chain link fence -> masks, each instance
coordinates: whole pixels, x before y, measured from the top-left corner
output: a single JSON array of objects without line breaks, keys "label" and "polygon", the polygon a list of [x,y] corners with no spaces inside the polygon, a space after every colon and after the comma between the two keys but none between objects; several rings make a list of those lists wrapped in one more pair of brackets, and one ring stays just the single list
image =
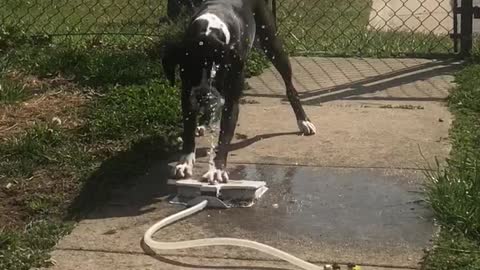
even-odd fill
[{"label": "chain link fence", "polygon": [[[298,54],[373,56],[449,54],[454,52],[453,40],[449,37],[453,29],[452,0],[274,0],[270,0],[275,12],[279,31],[291,53]],[[167,0],[58,0],[54,1],[40,0],[0,0],[0,21],[3,27],[15,27],[29,35],[45,35],[58,38],[76,36],[77,40],[90,38],[98,35],[124,37],[158,37],[170,27],[167,23]],[[181,0],[184,4],[189,0]]]}]

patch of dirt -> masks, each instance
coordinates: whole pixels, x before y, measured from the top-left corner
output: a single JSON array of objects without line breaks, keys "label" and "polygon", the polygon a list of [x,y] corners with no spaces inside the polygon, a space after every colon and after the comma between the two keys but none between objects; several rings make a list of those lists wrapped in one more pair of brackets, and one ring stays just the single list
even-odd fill
[{"label": "patch of dirt", "polygon": [[79,115],[88,98],[78,92],[67,92],[60,91],[56,92],[49,92],[39,95],[19,104],[5,106],[0,108],[0,138],[5,139],[16,135],[36,124],[41,122],[48,123],[53,123],[68,129],[75,128],[82,124]]},{"label": "patch of dirt", "polygon": [[423,106],[407,105],[395,105],[397,106],[391,105],[383,105],[378,108],[389,109],[398,109],[415,110],[423,110],[424,108]]},{"label": "patch of dirt", "polygon": [[[29,221],[31,216],[36,216],[48,213],[49,218],[60,218],[65,211],[65,207],[72,199],[77,192],[77,186],[71,181],[65,180],[74,178],[74,176],[66,172],[47,170],[39,170],[33,174],[33,176],[27,179],[10,179],[6,185],[0,187],[0,227],[5,228],[17,228],[25,226]],[[47,207],[41,208],[44,203]],[[45,213],[42,211],[49,211]]]},{"label": "patch of dirt", "polygon": [[32,75],[24,74],[20,72],[16,71],[12,71],[6,74],[6,78],[10,80],[18,83],[22,85],[24,89],[28,90],[31,94],[38,94],[44,92],[48,89],[56,88],[60,88],[64,89],[68,88],[72,89],[75,86],[71,79],[66,78],[60,75],[52,78],[47,78],[41,79],[36,76]]}]

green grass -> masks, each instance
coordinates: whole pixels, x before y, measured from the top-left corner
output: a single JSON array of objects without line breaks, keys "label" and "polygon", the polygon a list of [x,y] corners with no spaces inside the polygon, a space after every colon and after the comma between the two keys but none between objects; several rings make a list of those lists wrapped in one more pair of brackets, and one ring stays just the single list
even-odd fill
[{"label": "green grass", "polygon": [[[351,56],[393,56],[442,54],[451,53],[453,44],[447,34],[442,35],[415,33],[411,31],[380,31],[368,29],[371,0],[316,0],[302,1],[282,0],[277,3],[277,15],[280,34],[285,41],[288,50],[293,54],[309,54]],[[165,15],[166,1],[142,0],[123,0],[119,1],[107,0],[66,0],[56,1],[54,10],[49,2],[37,1],[30,2],[24,1],[6,0],[0,7],[0,20],[6,25],[19,26],[27,35],[36,34],[40,35],[40,39],[46,34],[53,34],[56,39],[76,43],[92,37],[86,34],[104,33],[111,40],[118,43],[137,45],[150,42],[148,36],[162,36],[171,25],[159,24],[159,19]],[[70,34],[66,39],[64,34]]]},{"label": "green grass", "polygon": [[438,54],[451,52],[453,44],[447,34],[441,35],[418,33],[411,31],[388,31],[368,29],[369,19],[371,8],[371,0],[313,0],[311,1],[278,1],[277,15],[280,34],[284,39],[288,49],[293,54],[311,54],[345,56],[394,56]]},{"label": "green grass", "polygon": [[28,224],[21,233],[18,232],[0,228],[0,269],[4,269],[27,270],[33,267],[44,267],[52,265],[48,253],[54,246],[59,239],[71,230],[71,224],[65,223],[60,223],[48,221],[39,221]]},{"label": "green grass", "polygon": [[19,176],[30,177],[36,167],[42,166],[54,163],[56,162],[57,158],[52,155],[55,153],[55,148],[59,147],[62,141],[61,135],[58,131],[45,126],[36,126],[24,135],[18,138],[13,138],[4,143],[0,147],[0,152],[3,158],[0,165],[3,169],[2,172],[3,176]]},{"label": "green grass", "polygon": [[1,185],[10,177],[15,178],[30,178],[35,171],[54,166],[58,168],[65,167],[72,169],[76,168],[80,169],[82,164],[87,162],[88,157],[80,150],[78,144],[72,139],[72,135],[67,133],[56,127],[45,124],[39,124],[26,131],[24,135],[11,138],[0,145],[0,154],[2,158],[0,165],[2,172],[0,180]]},{"label": "green grass", "polygon": [[480,269],[480,196],[480,143],[480,65],[472,65],[456,75],[457,88],[452,91],[449,100],[449,104],[455,118],[451,131],[452,149],[451,156],[446,167],[429,175],[428,192],[428,197],[439,223],[442,227],[442,232],[436,243],[436,246],[426,259],[425,268],[429,270],[458,269]]},{"label": "green grass", "polygon": [[460,232],[450,231],[443,231],[436,240],[436,246],[428,255],[425,260],[423,269],[428,270],[449,270],[453,269],[464,270],[480,270],[480,261],[479,242],[467,237]]},{"label": "green grass", "polygon": [[48,33],[49,34],[63,34],[74,33],[72,34],[114,32],[151,34],[157,31],[154,26],[157,24],[160,17],[165,15],[164,13],[166,2],[162,1],[148,0],[143,1],[119,0],[60,0],[53,3],[46,1],[27,1],[5,0],[0,5],[0,14],[6,24],[17,24],[21,25],[25,28],[27,33],[38,34]]},{"label": "green grass", "polygon": [[107,95],[93,102],[89,113],[87,117],[87,122],[86,129],[93,140],[104,139],[123,139],[131,136],[135,134],[142,136],[152,135],[161,133],[166,134],[178,130],[181,117],[179,97],[179,92],[177,88],[172,87],[165,81],[152,81],[144,85],[135,85],[123,87],[116,87],[110,90]]}]

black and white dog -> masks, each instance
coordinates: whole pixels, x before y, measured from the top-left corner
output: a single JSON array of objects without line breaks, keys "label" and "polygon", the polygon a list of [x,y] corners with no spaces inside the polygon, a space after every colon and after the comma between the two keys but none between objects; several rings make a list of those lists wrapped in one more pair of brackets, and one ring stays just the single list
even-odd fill
[{"label": "black and white dog", "polygon": [[[228,181],[228,175],[226,171],[228,147],[233,137],[237,122],[239,111],[239,101],[244,87],[246,58],[255,40],[259,42],[267,56],[281,75],[286,87],[286,93],[295,114],[300,131],[306,135],[312,135],[316,132],[315,127],[308,118],[301,104],[296,90],[292,82],[292,73],[290,61],[276,32],[273,15],[264,0],[206,0],[199,5],[188,26],[182,41],[178,43],[167,46],[162,62],[166,75],[171,83],[175,83],[175,67],[179,65],[182,84],[182,104],[184,132],[182,137],[183,141],[182,157],[176,166],[175,173],[177,178],[191,177],[195,160],[195,136],[197,128],[197,117],[202,108],[214,106],[215,102],[208,102],[214,97],[221,101],[222,111],[218,145],[215,151],[214,166],[202,177],[211,183]],[[207,116],[200,119],[201,125],[210,120]]]}]

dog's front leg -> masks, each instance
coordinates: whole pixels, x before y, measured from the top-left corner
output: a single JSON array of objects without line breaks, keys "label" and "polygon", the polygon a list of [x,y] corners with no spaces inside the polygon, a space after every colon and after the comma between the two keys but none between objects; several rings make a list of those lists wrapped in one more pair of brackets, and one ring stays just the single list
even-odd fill
[{"label": "dog's front leg", "polygon": [[269,10],[264,1],[256,1],[254,10],[255,12],[255,18],[257,25],[257,29],[256,34],[262,46],[262,48],[267,56],[281,75],[286,87],[286,94],[296,117],[298,126],[301,132],[306,135],[312,135],[316,133],[316,129],[314,125],[310,120],[305,112],[293,83],[292,78],[292,70],[290,61],[288,55],[284,49],[283,43],[277,35],[277,30],[275,26],[275,21],[272,12]]},{"label": "dog's front leg", "polygon": [[190,96],[189,91],[184,90],[182,93],[182,103],[183,125],[184,128],[182,138],[183,142],[182,151],[182,155],[176,166],[175,171],[175,176],[178,178],[187,178],[193,176],[193,168],[195,161],[195,134],[197,118],[197,111],[193,107],[190,100]]},{"label": "dog's front leg", "polygon": [[214,164],[211,164],[209,170],[203,177],[205,179],[211,184],[214,184],[215,182],[226,183],[229,179],[228,174],[226,170],[228,153],[229,151],[229,146],[233,138],[238,118],[239,110],[239,106],[238,99],[227,99],[224,108],[222,115],[221,123],[218,146],[216,150],[216,154],[214,160]]}]

